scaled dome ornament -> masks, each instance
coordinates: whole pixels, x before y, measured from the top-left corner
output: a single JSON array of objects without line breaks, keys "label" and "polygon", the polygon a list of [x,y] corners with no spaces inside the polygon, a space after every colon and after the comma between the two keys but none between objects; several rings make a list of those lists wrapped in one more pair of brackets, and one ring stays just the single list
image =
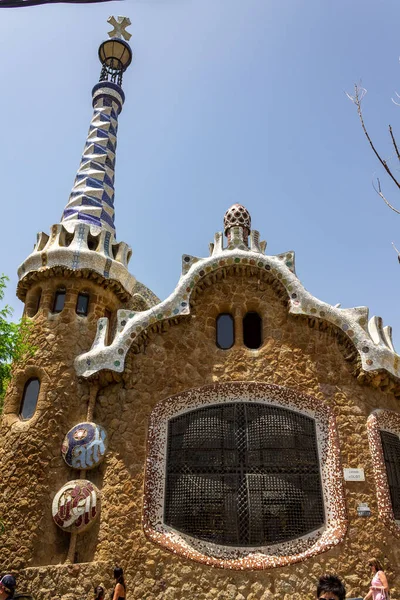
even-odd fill
[{"label": "scaled dome ornament", "polygon": [[247,235],[251,234],[250,233],[251,227],[251,218],[250,214],[246,208],[240,204],[236,203],[229,208],[226,212],[224,216],[224,232],[227,237],[229,228],[231,228],[236,226],[241,227],[246,230]]},{"label": "scaled dome ornament", "polygon": [[80,533],[87,530],[94,523],[98,517],[100,512],[100,493],[98,489],[94,484],[87,480],[82,479],[69,481],[58,491],[54,498],[52,506],[52,513],[54,522],[64,531],[71,532]]},{"label": "scaled dome ornament", "polygon": [[66,435],[62,443],[61,452],[64,459],[68,466],[77,469],[83,469],[88,470],[97,467],[103,460],[107,447],[107,435],[104,428],[92,422],[82,422],[73,427]]}]

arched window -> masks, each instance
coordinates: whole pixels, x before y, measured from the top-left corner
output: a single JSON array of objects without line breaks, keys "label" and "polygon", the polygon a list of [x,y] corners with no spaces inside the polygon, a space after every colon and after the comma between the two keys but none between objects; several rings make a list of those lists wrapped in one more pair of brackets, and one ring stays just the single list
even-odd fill
[{"label": "arched window", "polygon": [[79,293],[78,295],[76,307],[76,313],[79,315],[83,316],[87,316],[88,312],[89,304],[89,294],[85,293]]},{"label": "arched window", "polygon": [[261,346],[262,342],[262,320],[258,313],[254,312],[248,312],[243,319],[243,338],[245,346],[250,349],[257,349]]},{"label": "arched window", "polygon": [[65,304],[66,290],[64,289],[60,289],[56,291],[54,299],[53,308],[53,313],[60,313],[63,309]]},{"label": "arched window", "polygon": [[216,320],[216,342],[218,347],[222,349],[228,349],[232,347],[234,343],[234,320],[231,314],[224,314],[219,314]]},{"label": "arched window", "polygon": [[400,520],[400,437],[393,433],[381,430],[380,434],[386,470],[389,489],[394,517],[396,520]]},{"label": "arched window", "polygon": [[256,403],[240,402],[206,406],[170,419],[168,429],[165,510],[165,524],[183,533],[204,541],[226,546],[244,547],[272,545],[296,539],[320,528],[325,520],[315,422],[312,418],[285,408]]},{"label": "arched window", "polygon": [[20,418],[24,420],[30,419],[33,415],[36,409],[39,394],[40,386],[40,380],[36,378],[32,378],[27,381],[25,385],[22,399],[20,409]]}]

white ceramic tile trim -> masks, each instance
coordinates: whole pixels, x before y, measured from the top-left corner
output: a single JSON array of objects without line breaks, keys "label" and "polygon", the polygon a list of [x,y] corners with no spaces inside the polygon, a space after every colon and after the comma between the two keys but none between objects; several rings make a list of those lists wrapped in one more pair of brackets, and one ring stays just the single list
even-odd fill
[{"label": "white ceramic tile trim", "polygon": [[[118,325],[116,334],[110,346],[105,344],[108,326],[108,318],[99,319],[97,334],[90,351],[76,358],[75,367],[78,375],[88,377],[103,369],[108,369],[118,372],[123,372],[126,353],[135,338],[155,323],[190,313],[190,299],[192,291],[200,280],[212,273],[231,265],[246,264],[254,268],[266,270],[280,281],[288,293],[289,301],[289,313],[296,315],[305,315],[326,321],[342,330],[358,351],[363,369],[367,371],[383,370],[400,379],[400,357],[394,350],[391,340],[391,327],[383,328],[380,317],[374,317],[368,322],[368,307],[360,307],[345,309],[322,302],[310,294],[304,287],[294,272],[294,253],[290,252],[276,256],[265,256],[259,251],[222,247],[222,232],[215,235],[215,243],[211,245],[213,253],[209,258],[199,258],[183,255],[183,273],[173,293],[165,300],[145,312],[118,311]],[[260,249],[261,244],[255,243],[259,233],[253,230],[251,234],[252,242],[251,247]]]}]

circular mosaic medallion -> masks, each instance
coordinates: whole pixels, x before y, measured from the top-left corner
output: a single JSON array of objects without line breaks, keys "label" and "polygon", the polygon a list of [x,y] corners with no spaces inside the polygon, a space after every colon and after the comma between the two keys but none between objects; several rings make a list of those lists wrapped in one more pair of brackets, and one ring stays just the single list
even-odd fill
[{"label": "circular mosaic medallion", "polygon": [[83,422],[73,427],[66,435],[62,443],[61,452],[66,463],[71,467],[77,469],[93,469],[103,460],[107,447],[107,435],[104,428],[92,422]]},{"label": "circular mosaic medallion", "polygon": [[84,531],[90,527],[98,517],[100,510],[100,493],[96,486],[89,481],[83,480],[74,480],[67,483],[58,491],[54,498],[52,506],[52,513],[55,523],[64,531],[80,533]]}]

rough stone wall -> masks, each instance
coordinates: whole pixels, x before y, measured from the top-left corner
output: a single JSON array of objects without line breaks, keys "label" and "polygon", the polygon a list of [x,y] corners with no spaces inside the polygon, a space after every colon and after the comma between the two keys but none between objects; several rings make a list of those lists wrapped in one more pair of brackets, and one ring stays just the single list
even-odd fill
[{"label": "rough stone wall", "polygon": [[[106,291],[96,284],[75,278],[45,279],[27,292],[26,313],[31,315],[36,311],[37,300],[40,295],[40,308],[32,318],[34,325],[30,341],[36,349],[34,356],[14,368],[13,378],[7,393],[0,432],[0,517],[4,523],[5,531],[1,537],[2,551],[1,570],[37,565],[57,564],[64,559],[69,543],[68,536],[53,526],[49,520],[53,495],[67,481],[73,478],[60,453],[62,439],[71,426],[85,418],[89,396],[88,383],[78,383],[72,362],[77,354],[90,348],[96,328],[97,319],[105,315],[105,310],[114,310],[120,306],[114,294]],[[31,377],[39,377],[41,384],[36,412],[30,420],[24,422],[18,417],[25,383]],[[75,311],[78,292],[86,292],[90,295],[88,316],[78,316]],[[65,308],[58,314],[52,313],[55,291],[64,287],[66,291]]]},{"label": "rough stone wall", "polygon": [[[103,491],[101,522],[77,540],[77,559],[81,564],[74,567],[33,568],[20,572],[22,586],[34,591],[37,598],[61,596],[80,598],[88,593],[90,586],[109,581],[111,565],[117,563],[124,567],[127,577],[129,600],[179,600],[189,597],[201,600],[312,600],[317,577],[324,572],[336,572],[345,578],[349,597],[364,596],[368,590],[370,574],[366,562],[372,554],[382,559],[392,588],[392,599],[400,600],[400,543],[379,523],[366,426],[367,416],[377,407],[399,411],[394,396],[357,383],[351,363],[345,360],[337,338],[327,331],[312,330],[305,319],[288,315],[286,306],[270,285],[238,275],[231,276],[207,289],[197,296],[191,315],[162,333],[153,335],[141,353],[130,353],[122,381],[106,385],[99,394],[94,420],[105,427],[109,435],[109,448],[105,462],[88,476]],[[146,539],[142,530],[143,487],[148,418],[151,411],[158,402],[176,393],[213,382],[234,380],[260,381],[294,388],[327,401],[336,414],[344,467],[361,467],[365,468],[366,482],[345,482],[349,524],[346,540],[334,549],[302,563],[267,571],[227,571],[198,564],[166,552]],[[62,362],[50,379],[56,386],[54,404],[58,408],[40,422],[40,428],[20,438],[16,430],[7,431],[5,443],[9,457],[17,441],[17,458],[28,438],[33,439],[43,467],[35,460],[29,491],[23,496],[36,504],[25,513],[19,505],[10,516],[18,537],[22,538],[36,510],[40,515],[40,548],[36,530],[36,546],[23,541],[28,549],[24,552],[25,567],[59,563],[66,554],[67,536],[57,531],[51,520],[50,503],[55,492],[71,475],[62,465],[58,450],[63,436],[82,414],[90,384],[77,384],[70,370],[73,353],[72,345],[70,353],[48,348],[48,363]],[[241,321],[248,309],[258,311],[263,318],[263,345],[258,351],[243,347]],[[225,351],[217,348],[215,342],[215,317],[222,312],[230,312],[235,316],[236,342],[232,349]],[[357,518],[356,506],[366,501],[373,512],[369,519]],[[26,457],[27,464],[15,470],[25,476],[30,458]],[[91,344],[86,338],[78,347],[78,353]],[[64,399],[58,387],[58,377],[63,377]],[[21,560],[10,559],[9,566],[22,567]]]}]

